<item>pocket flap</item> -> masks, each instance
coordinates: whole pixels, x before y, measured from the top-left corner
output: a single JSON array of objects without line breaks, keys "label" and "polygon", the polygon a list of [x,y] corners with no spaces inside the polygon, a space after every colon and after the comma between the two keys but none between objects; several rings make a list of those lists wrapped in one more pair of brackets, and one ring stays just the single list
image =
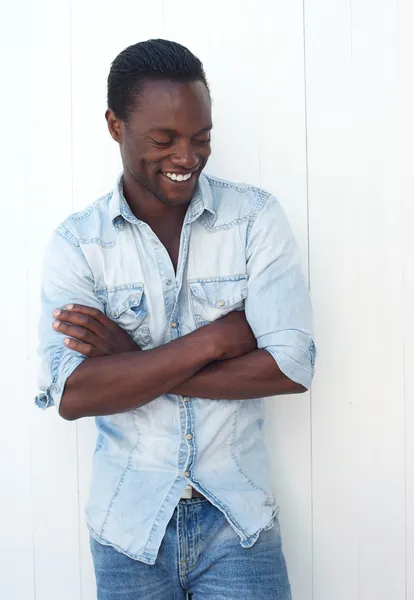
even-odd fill
[{"label": "pocket flap", "polygon": [[127,284],[103,290],[97,291],[98,294],[106,305],[106,312],[110,317],[115,319],[120,317],[127,309],[133,309],[137,316],[139,315],[139,311],[135,310],[140,307],[142,300],[144,288],[143,283],[137,283],[135,284]]},{"label": "pocket flap", "polygon": [[212,306],[216,308],[223,308],[231,306],[238,303],[247,297],[247,275],[243,275],[235,278],[222,278],[202,279],[194,281],[189,281],[189,285],[192,293],[197,297],[206,301]]}]

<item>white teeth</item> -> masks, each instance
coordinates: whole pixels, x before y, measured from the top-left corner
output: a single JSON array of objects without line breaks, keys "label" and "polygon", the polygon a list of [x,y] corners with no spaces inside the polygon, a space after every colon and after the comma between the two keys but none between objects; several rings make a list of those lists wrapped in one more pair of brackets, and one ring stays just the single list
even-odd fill
[{"label": "white teeth", "polygon": [[186,174],[185,175],[165,172],[163,174],[169,178],[174,181],[179,181],[179,182],[188,180],[192,177],[192,173]]}]

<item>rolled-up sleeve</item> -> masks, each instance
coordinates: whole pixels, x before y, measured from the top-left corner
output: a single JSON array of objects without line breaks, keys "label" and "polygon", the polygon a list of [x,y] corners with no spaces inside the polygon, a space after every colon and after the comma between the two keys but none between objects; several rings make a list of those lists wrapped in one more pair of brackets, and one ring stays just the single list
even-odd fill
[{"label": "rolled-up sleeve", "polygon": [[275,197],[269,196],[251,227],[248,238],[247,249],[248,295],[245,305],[246,316],[258,342],[258,347],[267,351],[272,355],[281,371],[291,380],[309,389],[313,378],[316,352],[312,329],[312,309],[308,287],[301,270],[299,251],[286,216]]},{"label": "rolled-up sleeve", "polygon": [[59,408],[67,379],[85,358],[79,353],[66,347],[63,343],[65,336],[53,329],[52,325],[54,320],[53,311],[58,308],[64,308],[67,304],[75,303],[103,309],[94,291],[94,281],[88,264],[76,239],[65,226],[60,226],[53,236],[46,250],[43,268],[41,294],[41,315],[39,325],[39,338],[38,353],[40,358],[39,387],[40,391],[35,400],[37,407],[44,409],[54,405]]}]

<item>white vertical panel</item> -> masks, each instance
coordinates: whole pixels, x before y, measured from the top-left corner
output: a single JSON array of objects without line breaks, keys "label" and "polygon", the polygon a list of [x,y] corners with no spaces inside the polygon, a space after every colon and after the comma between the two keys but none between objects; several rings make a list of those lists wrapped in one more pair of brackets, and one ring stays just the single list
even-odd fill
[{"label": "white vertical panel", "polygon": [[[212,0],[206,5],[203,1],[179,0],[172,2],[165,1],[165,37],[187,46],[203,63],[212,94],[214,129],[212,135],[212,155],[205,172],[229,179],[248,182],[258,185],[260,181],[259,154],[259,131],[257,115],[257,105],[260,94],[258,86],[259,76],[255,46],[258,42],[260,11],[248,0]],[[253,49],[248,42],[252,42]]]},{"label": "white vertical panel", "polygon": [[355,380],[356,359],[355,354],[356,340],[359,328],[357,306],[359,291],[355,286],[355,263],[358,254],[355,245],[354,224],[358,217],[358,211],[352,198],[350,162],[353,150],[352,139],[350,6],[347,0],[328,3],[317,0],[305,0],[305,35],[307,99],[310,266],[310,281],[314,307],[316,335],[319,355],[312,397],[314,572],[314,600],[355,600],[359,599],[358,582],[358,525],[357,521],[358,485],[357,467],[359,435],[357,413],[357,388]]},{"label": "white vertical panel", "polygon": [[21,14],[19,5],[9,5],[7,18],[0,21],[0,58],[2,85],[0,100],[2,119],[2,134],[0,150],[2,224],[0,240],[1,289],[0,306],[2,341],[0,348],[0,366],[2,395],[0,429],[0,530],[2,545],[0,560],[0,597],[10,600],[34,600],[33,544],[32,537],[30,471],[29,422],[26,381],[27,365],[26,307],[28,266],[26,260],[25,223],[27,155],[26,141],[28,137],[26,61],[28,49],[26,23],[21,21]]},{"label": "white vertical panel", "polygon": [[306,22],[309,146],[311,281],[315,302],[321,353],[317,383],[314,390],[313,434],[314,480],[315,598],[383,600],[404,598],[405,559],[404,434],[404,377],[403,366],[401,205],[398,183],[396,112],[396,23],[394,2],[354,2],[350,14],[348,2],[330,7],[309,1],[306,5]]},{"label": "white vertical panel", "polygon": [[[277,195],[287,213],[300,247],[304,272],[307,273],[308,260],[305,101],[303,15],[302,0],[295,0],[288,3],[282,0],[266,0],[252,5],[259,15],[259,27],[254,37],[255,43],[248,47],[253,55],[259,93],[254,109],[256,116],[256,127],[260,127],[260,185]],[[310,398],[308,394],[298,396],[289,396],[269,399],[267,403],[267,423],[268,445],[273,468],[274,484],[277,498],[280,503],[283,544],[288,566],[293,598],[303,600],[312,600],[312,547]],[[245,78],[245,84],[253,85],[248,74]]]},{"label": "white vertical panel", "polygon": [[[121,169],[119,146],[112,139],[108,131],[105,118],[107,79],[111,63],[118,54],[129,45],[152,38],[163,37],[163,13],[161,0],[154,1],[150,4],[131,0],[122,0],[115,11],[111,2],[94,0],[87,1],[72,0],[72,67],[73,71],[72,88],[73,112],[73,183],[74,209],[79,210],[111,190]],[[84,508],[89,492],[91,464],[96,435],[93,419],[82,419],[78,424],[80,537],[82,599],[91,600],[96,596],[93,566],[89,548],[89,535],[84,522]]]},{"label": "white vertical panel", "polygon": [[358,326],[356,341],[359,435],[359,594],[368,600],[402,600],[405,596],[405,499],[404,358],[402,210],[401,190],[399,184],[399,155],[397,151],[400,135],[398,127],[397,35],[396,0],[369,0],[352,4],[353,100],[354,116],[353,186],[352,190],[356,254],[354,263],[355,275],[354,287],[358,291],[356,319]]},{"label": "white vertical panel", "polygon": [[147,3],[130,0],[122,0],[115,11],[112,3],[107,0],[102,1],[92,0],[85,2],[81,0],[72,0],[72,56],[73,78],[72,85],[73,113],[73,190],[75,211],[80,209],[111,190],[115,179],[121,169],[119,146],[110,137],[105,120],[107,79],[112,60],[127,46],[150,38],[162,36],[162,1],[158,0]]},{"label": "white vertical panel", "polygon": [[405,389],[406,411],[406,540],[407,544],[406,565],[406,600],[414,600],[414,387],[413,380],[414,350],[414,237],[413,233],[414,217],[414,148],[413,144],[414,134],[414,82],[413,67],[414,45],[413,29],[414,19],[414,5],[411,0],[398,0],[398,10],[399,92],[399,126],[398,131],[399,135],[397,155],[401,161],[399,181],[403,205],[402,209],[404,228],[404,267],[403,320],[405,336]]},{"label": "white vertical panel", "polygon": [[[27,107],[30,116],[29,163],[27,182],[27,231],[28,293],[25,299],[28,309],[28,329],[30,356],[29,387],[31,392],[25,400],[31,403],[36,391],[37,358],[35,353],[38,341],[37,329],[40,310],[40,273],[44,250],[53,230],[72,210],[71,119],[70,15],[70,0],[59,2],[42,0],[30,5],[30,51],[27,57],[31,75]],[[43,413],[32,405],[31,429],[32,484],[33,488],[33,529],[35,556],[36,596],[38,600],[78,600],[80,594],[77,477],[76,424],[64,422],[53,408]]]}]

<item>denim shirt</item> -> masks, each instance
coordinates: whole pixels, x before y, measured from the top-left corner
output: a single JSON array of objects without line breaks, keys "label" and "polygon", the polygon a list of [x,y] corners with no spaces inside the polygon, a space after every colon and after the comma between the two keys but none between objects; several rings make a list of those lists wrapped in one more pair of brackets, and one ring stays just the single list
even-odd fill
[{"label": "denim shirt", "polygon": [[[259,188],[202,175],[186,215],[181,235],[179,259],[176,273],[165,248],[148,225],[135,217],[123,196],[123,179],[121,174],[113,191],[84,210],[69,217],[54,233],[46,253],[43,275],[39,354],[41,358],[40,393],[35,400],[39,407],[59,406],[67,379],[85,357],[63,345],[64,337],[52,329],[52,311],[69,303],[78,303],[98,308],[129,333],[142,349],[154,348],[191,332],[235,310],[243,310],[257,340],[258,347],[269,352],[283,373],[292,380],[309,388],[313,377],[315,350],[311,329],[311,307],[307,285],[301,272],[298,249],[285,216],[276,198]],[[238,400],[215,400],[183,396],[167,393],[147,404],[129,412],[96,418],[97,442],[93,460],[91,489],[86,511],[88,528],[94,538],[137,560],[153,565],[168,523],[185,487],[189,484],[203,494],[223,513],[240,538],[242,547],[252,546],[262,530],[272,527],[277,508],[270,486],[268,457],[263,433],[264,399]]]}]

